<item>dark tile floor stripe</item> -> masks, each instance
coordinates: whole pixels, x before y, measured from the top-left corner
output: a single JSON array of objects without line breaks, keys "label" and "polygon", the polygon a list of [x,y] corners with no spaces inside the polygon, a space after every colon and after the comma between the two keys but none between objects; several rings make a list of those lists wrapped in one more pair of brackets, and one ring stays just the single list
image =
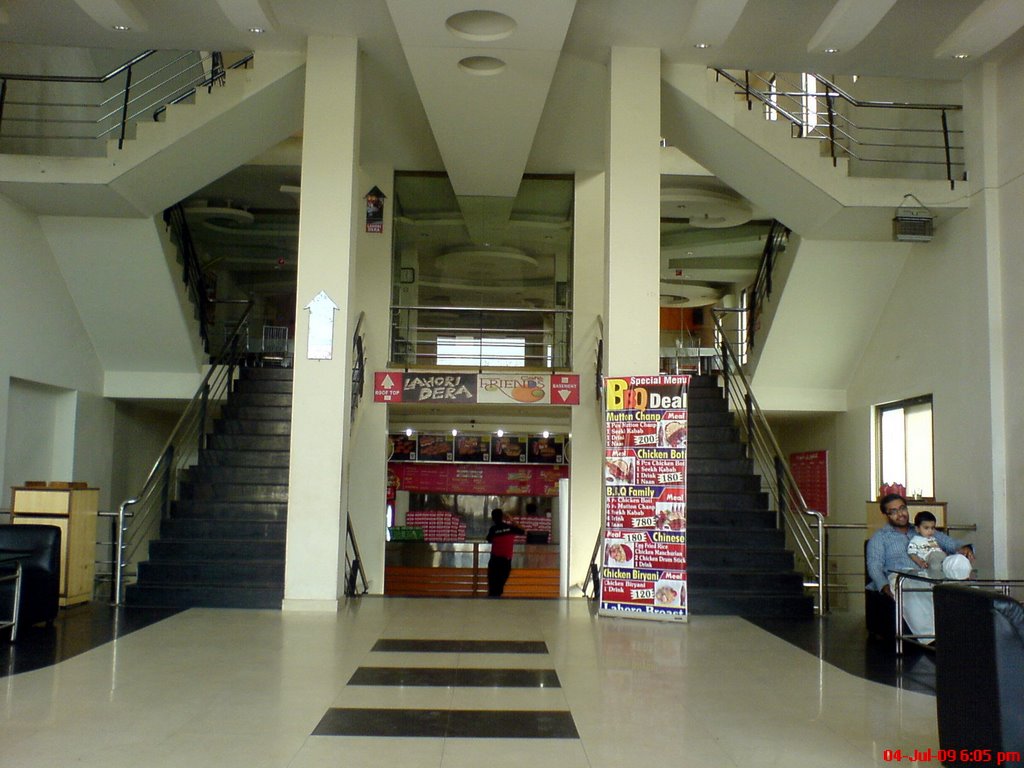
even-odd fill
[{"label": "dark tile floor stripe", "polygon": [[408,668],[386,667],[359,667],[348,681],[348,685],[399,686],[550,688],[559,688],[560,682],[555,670],[547,669],[467,668]]},{"label": "dark tile floor stripe", "polygon": [[371,650],[381,652],[419,652],[442,653],[503,653],[526,654],[547,654],[548,650],[545,641],[462,640],[412,639],[379,639]]},{"label": "dark tile floor stripe", "polygon": [[571,714],[565,711],[424,710],[420,709],[377,709],[333,708],[328,710],[311,735],[318,736],[434,737],[467,738],[541,738],[578,739],[579,735]]}]

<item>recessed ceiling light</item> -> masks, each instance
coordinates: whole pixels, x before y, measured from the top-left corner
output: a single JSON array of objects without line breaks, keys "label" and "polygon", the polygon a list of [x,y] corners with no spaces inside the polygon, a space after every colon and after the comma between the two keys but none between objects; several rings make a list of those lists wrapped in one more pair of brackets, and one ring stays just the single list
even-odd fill
[{"label": "recessed ceiling light", "polygon": [[266,29],[256,26],[248,28],[250,33],[259,35],[264,33]]},{"label": "recessed ceiling light", "polygon": [[965,53],[958,53],[953,56],[954,59],[960,60],[964,60],[969,58],[971,54]]},{"label": "recessed ceiling light", "polygon": [[833,48],[829,47],[831,48],[826,48],[824,49],[824,53],[829,54],[834,54],[839,52],[839,48]]},{"label": "recessed ceiling light", "polygon": [[506,65],[504,61],[495,57],[487,56],[470,56],[459,61],[458,65],[461,70],[469,74],[480,76],[489,76],[498,74],[504,70]]},{"label": "recessed ceiling light", "polygon": [[119,31],[130,31],[131,28],[129,26],[121,24],[116,24],[112,26],[112,30]]},{"label": "recessed ceiling light", "polygon": [[699,42],[694,45],[695,48],[700,49],[707,49],[711,47],[709,43],[703,42]]}]

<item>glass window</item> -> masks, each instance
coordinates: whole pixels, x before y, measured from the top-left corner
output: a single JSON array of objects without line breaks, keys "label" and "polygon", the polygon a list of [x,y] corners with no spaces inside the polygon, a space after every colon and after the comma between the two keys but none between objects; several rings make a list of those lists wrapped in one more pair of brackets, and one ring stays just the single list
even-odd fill
[{"label": "glass window", "polygon": [[438,336],[436,354],[437,364],[464,367],[488,366],[497,367],[525,367],[526,343],[525,338],[453,336]]},{"label": "glass window", "polygon": [[918,494],[927,498],[934,497],[933,435],[932,418],[932,396],[928,395],[876,407],[876,443],[877,447],[875,488],[883,484],[902,484],[910,495]]}]

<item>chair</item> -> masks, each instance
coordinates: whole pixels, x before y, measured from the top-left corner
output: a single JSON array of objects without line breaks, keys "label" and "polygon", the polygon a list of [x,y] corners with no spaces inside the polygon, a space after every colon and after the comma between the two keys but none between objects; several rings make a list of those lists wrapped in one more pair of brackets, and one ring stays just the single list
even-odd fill
[{"label": "chair", "polygon": [[[22,570],[18,625],[22,627],[42,622],[52,624],[59,610],[61,529],[55,526],[30,524],[0,524],[0,555],[18,555]],[[0,587],[0,616],[9,616],[13,613],[14,582],[1,582]]]},{"label": "chair", "polygon": [[[867,546],[867,540],[864,544],[865,600],[865,617],[868,634],[883,640],[892,640],[896,637],[895,626],[895,601],[880,592],[870,588],[871,578],[867,571],[867,562],[866,558]],[[909,629],[904,621],[904,634],[911,634]]]},{"label": "chair", "polygon": [[967,753],[965,762],[947,761],[944,765],[980,765],[980,751],[991,750],[991,764],[1024,767],[1019,754],[1024,753],[1024,644],[1024,605],[997,592],[959,584],[940,584],[934,590],[936,629],[936,678],[938,729],[940,749]]}]

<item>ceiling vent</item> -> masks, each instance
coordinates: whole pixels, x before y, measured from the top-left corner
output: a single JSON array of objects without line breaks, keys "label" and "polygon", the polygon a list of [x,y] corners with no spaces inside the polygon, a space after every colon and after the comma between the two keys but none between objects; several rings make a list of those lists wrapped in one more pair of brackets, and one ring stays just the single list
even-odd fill
[{"label": "ceiling vent", "polygon": [[[893,240],[900,242],[930,242],[933,237],[933,224],[934,218],[929,210],[913,194],[906,194],[900,206],[897,207],[893,221]],[[918,207],[911,207],[908,203],[908,198],[917,203]]]}]

